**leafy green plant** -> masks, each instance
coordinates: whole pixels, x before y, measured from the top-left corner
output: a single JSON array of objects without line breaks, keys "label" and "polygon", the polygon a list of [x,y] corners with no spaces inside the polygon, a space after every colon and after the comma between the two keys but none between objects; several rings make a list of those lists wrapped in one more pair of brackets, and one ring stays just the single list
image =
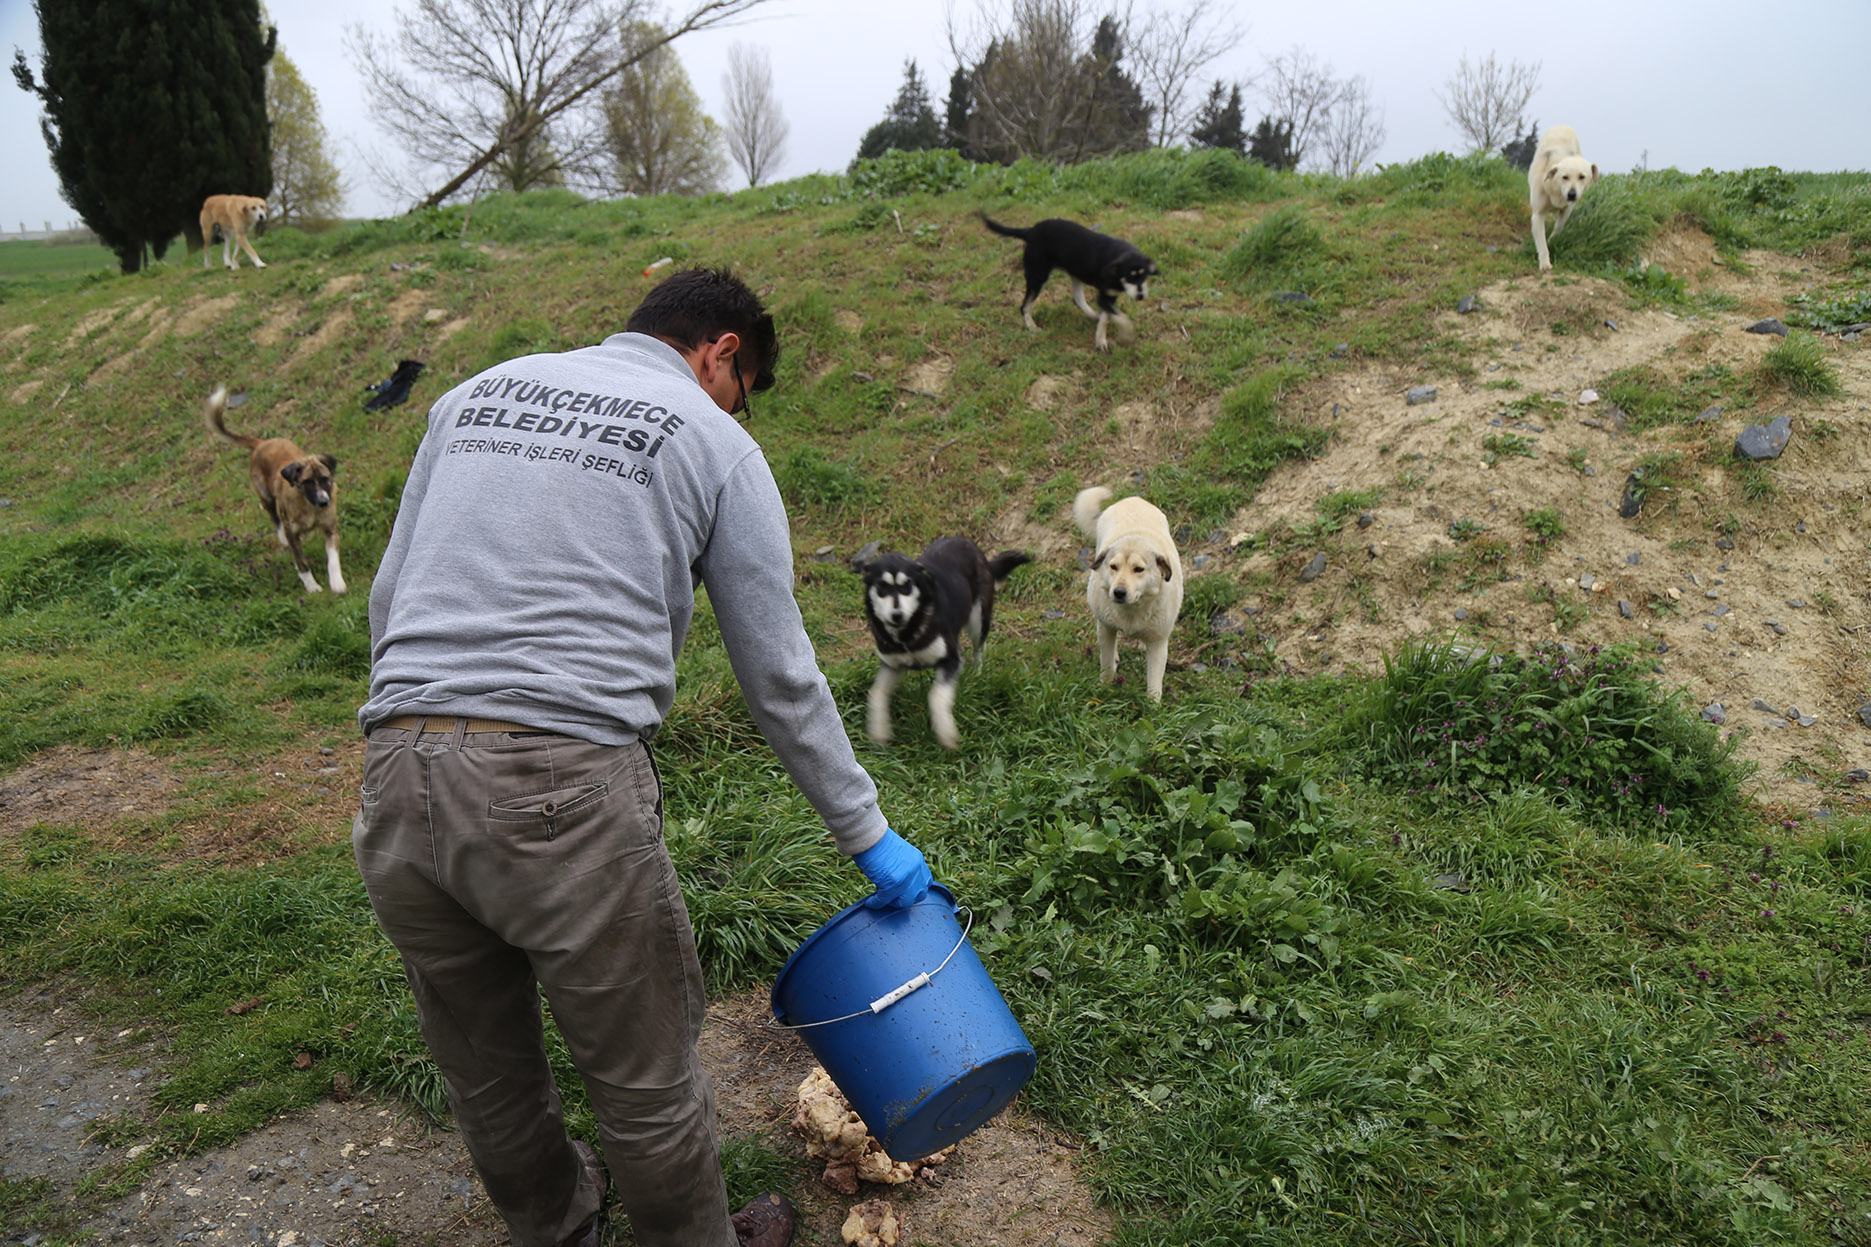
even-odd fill
[{"label": "leafy green plant", "polygon": [[1489,434],[1483,438],[1484,462],[1491,466],[1495,465],[1503,458],[1511,456],[1538,458],[1533,440],[1517,434]]},{"label": "leafy green plant", "polygon": [[1535,537],[1540,545],[1545,545],[1557,540],[1565,535],[1567,528],[1563,515],[1556,507],[1547,507],[1522,513],[1522,523]]},{"label": "leafy green plant", "polygon": [[1791,308],[1786,317],[1788,323],[1816,330],[1837,333],[1852,325],[1871,324],[1871,287],[1854,287],[1826,296],[1804,291],[1789,298]]},{"label": "leafy green plant", "polygon": [[869,197],[897,197],[913,193],[943,194],[969,186],[974,180],[977,166],[954,149],[933,148],[914,151],[893,149],[876,158],[855,161],[849,173],[849,185],[857,195]]},{"label": "leafy green plant", "polygon": [[1761,360],[1760,369],[1763,380],[1769,384],[1777,385],[1804,397],[1833,397],[1843,393],[1843,386],[1819,339],[1810,333],[1790,333],[1783,341],[1770,348]]},{"label": "leafy green plant", "polygon": [[1457,542],[1467,542],[1487,532],[1487,526],[1479,521],[1464,517],[1449,522],[1446,530],[1449,536]]}]

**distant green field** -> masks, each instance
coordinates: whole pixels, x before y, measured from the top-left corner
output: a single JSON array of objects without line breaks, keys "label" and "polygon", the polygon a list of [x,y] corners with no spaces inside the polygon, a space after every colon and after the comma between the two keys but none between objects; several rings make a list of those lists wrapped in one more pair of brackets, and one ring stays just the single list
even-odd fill
[{"label": "distant green field", "polygon": [[0,278],[63,276],[83,274],[102,269],[116,269],[118,264],[115,253],[101,245],[52,245],[31,241],[0,242]]}]

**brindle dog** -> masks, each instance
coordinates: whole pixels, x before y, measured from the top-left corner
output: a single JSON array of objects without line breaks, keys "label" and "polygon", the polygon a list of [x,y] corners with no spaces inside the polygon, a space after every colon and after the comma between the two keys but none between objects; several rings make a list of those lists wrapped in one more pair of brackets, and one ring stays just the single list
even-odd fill
[{"label": "brindle dog", "polygon": [[285,437],[257,438],[228,431],[222,421],[227,405],[226,387],[218,387],[204,405],[204,422],[212,433],[251,451],[250,477],[261,503],[274,524],[279,542],[288,548],[306,592],[321,592],[301,546],[302,537],[317,529],[323,534],[331,592],[342,594],[347,588],[340,568],[337,514],[333,494],[335,459],[331,454],[309,454]]}]

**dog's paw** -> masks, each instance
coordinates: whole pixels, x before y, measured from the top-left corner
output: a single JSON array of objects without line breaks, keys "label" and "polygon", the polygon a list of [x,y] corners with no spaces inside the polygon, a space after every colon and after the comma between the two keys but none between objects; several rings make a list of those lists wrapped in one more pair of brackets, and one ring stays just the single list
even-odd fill
[{"label": "dog's paw", "polygon": [[256,268],[263,268],[268,267],[263,261],[256,259],[253,262]]}]

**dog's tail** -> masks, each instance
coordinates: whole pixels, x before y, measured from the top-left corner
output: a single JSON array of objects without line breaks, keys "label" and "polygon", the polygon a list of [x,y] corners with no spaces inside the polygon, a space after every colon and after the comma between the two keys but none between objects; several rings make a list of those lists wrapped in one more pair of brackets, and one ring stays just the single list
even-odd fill
[{"label": "dog's tail", "polygon": [[988,565],[997,590],[1003,587],[1007,576],[1019,566],[1032,562],[1032,556],[1024,551],[1007,551],[999,554],[989,561]]},{"label": "dog's tail", "polygon": [[232,432],[226,429],[222,418],[227,406],[227,392],[224,386],[218,386],[205,402],[203,412],[204,422],[209,431],[222,438],[250,450],[257,445],[260,439]]},{"label": "dog's tail", "polygon": [[1113,495],[1108,487],[1096,486],[1083,489],[1076,495],[1073,506],[1073,517],[1080,530],[1088,536],[1096,537],[1098,517]]},{"label": "dog's tail", "polygon": [[1031,231],[1027,228],[1019,228],[1003,225],[988,217],[985,211],[978,210],[977,214],[989,230],[1000,235],[1023,240],[1027,239]]}]

